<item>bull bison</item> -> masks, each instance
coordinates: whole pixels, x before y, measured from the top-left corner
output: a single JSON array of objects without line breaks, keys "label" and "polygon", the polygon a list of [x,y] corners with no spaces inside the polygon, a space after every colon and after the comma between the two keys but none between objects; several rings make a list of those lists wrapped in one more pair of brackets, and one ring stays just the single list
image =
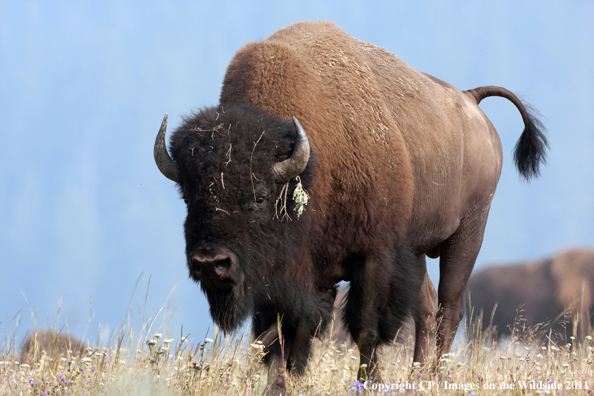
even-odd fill
[{"label": "bull bison", "polygon": [[[545,324],[540,328],[545,329],[550,325],[556,332],[566,336],[577,336],[582,338],[587,334],[591,321],[591,316],[594,312],[594,251],[587,249],[572,249],[562,251],[550,258],[504,266],[496,266],[485,269],[473,275],[468,282],[468,292],[466,296],[466,315],[468,325],[472,320],[471,315],[475,318],[482,316],[482,330],[486,330],[488,326],[492,326],[496,337],[510,334],[519,314],[522,319],[521,327],[529,327]],[[574,327],[575,314],[579,315],[578,327]]]},{"label": "bull bison", "polygon": [[50,357],[55,357],[62,353],[65,357],[69,351],[75,352],[84,352],[84,345],[82,341],[76,337],[57,332],[46,330],[30,332],[26,337],[21,347],[21,361],[36,361],[41,355],[44,350]]},{"label": "bull bison", "polygon": [[[537,175],[545,154],[546,140],[540,125],[513,93],[501,87],[482,87],[463,92],[441,80],[415,70],[384,49],[352,38],[330,22],[305,22],[285,27],[261,42],[251,42],[238,51],[227,69],[218,106],[202,109],[183,120],[170,139],[170,156],[165,145],[166,115],[156,138],[154,156],[161,173],[176,183],[188,209],[184,226],[188,270],[208,298],[212,318],[225,332],[236,328],[250,315],[254,334],[266,340],[269,390],[277,395],[285,390],[285,367],[302,374],[309,357],[312,337],[330,321],[338,281],[351,281],[343,318],[360,351],[360,378],[377,375],[376,348],[383,343],[391,342],[404,320],[413,314],[417,333],[416,362],[426,358],[426,341],[435,337],[435,319],[441,322],[436,334],[440,353],[448,352],[463,312],[463,292],[481,245],[487,216],[501,171],[502,151],[498,133],[477,105],[484,97],[501,96],[513,102],[526,124],[515,151],[516,166],[526,179]],[[425,256],[440,257],[439,312],[431,298],[436,292],[426,274]],[[277,320],[282,321],[282,343],[277,340]]]}]

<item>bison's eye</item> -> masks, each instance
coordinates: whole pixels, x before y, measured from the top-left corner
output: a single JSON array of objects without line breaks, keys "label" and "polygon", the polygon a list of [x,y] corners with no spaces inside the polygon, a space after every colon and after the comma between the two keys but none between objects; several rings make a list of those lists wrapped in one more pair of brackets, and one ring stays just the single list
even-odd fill
[{"label": "bison's eye", "polygon": [[186,195],[182,196],[182,198],[185,204],[187,205],[188,203],[188,199],[184,196]]},{"label": "bison's eye", "polygon": [[260,195],[256,200],[256,204],[260,204],[264,203],[265,200],[265,196],[264,195]]}]

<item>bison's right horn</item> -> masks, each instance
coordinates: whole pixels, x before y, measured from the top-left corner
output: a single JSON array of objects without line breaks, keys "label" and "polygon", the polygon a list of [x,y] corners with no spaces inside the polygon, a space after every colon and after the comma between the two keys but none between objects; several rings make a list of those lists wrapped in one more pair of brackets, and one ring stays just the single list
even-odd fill
[{"label": "bison's right horn", "polygon": [[156,139],[154,149],[154,156],[156,164],[163,175],[174,182],[179,182],[178,172],[176,164],[170,156],[167,150],[165,140],[165,135],[167,124],[168,114],[165,115]]},{"label": "bison's right horn", "polygon": [[290,158],[277,163],[272,167],[276,182],[283,183],[301,174],[309,162],[310,150],[309,142],[306,134],[299,122],[294,116],[292,118],[297,134],[297,138],[295,142],[295,146],[294,151]]}]

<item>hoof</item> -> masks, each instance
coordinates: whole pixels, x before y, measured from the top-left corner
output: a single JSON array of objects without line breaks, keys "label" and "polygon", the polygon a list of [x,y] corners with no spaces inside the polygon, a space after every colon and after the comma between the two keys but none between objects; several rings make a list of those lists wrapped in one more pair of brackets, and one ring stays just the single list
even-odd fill
[{"label": "hoof", "polygon": [[263,396],[285,396],[286,394],[286,385],[285,381],[284,376],[278,376],[271,384],[267,385],[267,386],[263,394]]}]

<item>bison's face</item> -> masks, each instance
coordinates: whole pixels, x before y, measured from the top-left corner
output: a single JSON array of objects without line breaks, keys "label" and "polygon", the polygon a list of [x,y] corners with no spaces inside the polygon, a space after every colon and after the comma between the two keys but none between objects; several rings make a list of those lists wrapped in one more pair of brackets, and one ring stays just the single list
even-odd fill
[{"label": "bison's face", "polygon": [[[223,329],[230,330],[238,326],[249,313],[255,296],[269,280],[286,270],[287,263],[295,254],[307,222],[307,215],[298,220],[290,212],[294,205],[291,194],[296,182],[292,179],[301,174],[305,188],[311,181],[311,166],[303,173],[311,159],[306,135],[297,122],[283,121],[261,111],[242,107],[206,109],[185,121],[173,135],[171,142],[172,160],[163,152],[158,154],[159,137],[154,150],[158,165],[166,176],[176,181],[189,212],[184,225],[187,260],[190,276],[200,284],[209,301],[213,318]],[[293,218],[292,222],[282,221],[284,206]],[[159,156],[166,157],[165,163],[159,163]],[[282,189],[288,186],[288,194]]]}]

